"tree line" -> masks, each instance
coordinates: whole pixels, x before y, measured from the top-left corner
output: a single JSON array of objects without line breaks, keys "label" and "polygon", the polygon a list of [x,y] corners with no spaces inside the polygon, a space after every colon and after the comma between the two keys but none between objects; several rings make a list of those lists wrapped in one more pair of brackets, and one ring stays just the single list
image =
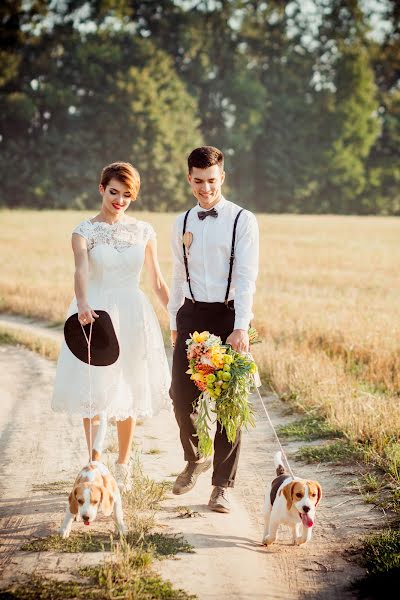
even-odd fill
[{"label": "tree line", "polygon": [[0,205],[45,208],[90,208],[98,204],[97,185],[101,167],[115,160],[129,160],[140,170],[142,181],[140,207],[151,210],[182,210],[190,200],[186,180],[186,158],[191,149],[202,144],[216,145],[225,152],[227,174],[226,193],[231,199],[258,211],[357,214],[400,214],[400,86],[400,4],[394,0],[371,3],[366,0],[266,0],[166,0],[160,3],[152,0],[5,0],[0,7],[0,170],[2,185]]}]

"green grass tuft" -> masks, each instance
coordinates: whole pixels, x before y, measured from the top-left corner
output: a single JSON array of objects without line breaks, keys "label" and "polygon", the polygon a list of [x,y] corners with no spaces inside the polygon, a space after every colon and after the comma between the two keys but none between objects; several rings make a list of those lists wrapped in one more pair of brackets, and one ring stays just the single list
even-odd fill
[{"label": "green grass tuft", "polygon": [[[84,599],[95,598],[96,596],[91,595],[91,590],[89,584],[80,582],[60,581],[34,575],[32,575],[23,582],[14,585],[9,588],[0,591],[0,600],[41,600]],[[101,596],[97,596],[99,599]]]},{"label": "green grass tuft", "polygon": [[335,429],[324,420],[319,418],[309,416],[278,428],[278,434],[283,437],[298,440],[311,441],[317,439],[324,439],[342,437],[343,435],[341,432]]},{"label": "green grass tuft", "polygon": [[174,556],[179,553],[194,553],[194,549],[184,538],[181,534],[168,534],[156,532],[144,537],[143,546],[146,549],[154,551],[157,558]]},{"label": "green grass tuft", "polygon": [[386,529],[379,533],[367,536],[364,541],[360,550],[361,554],[360,562],[367,570],[369,574],[386,573],[396,569],[400,569],[400,530]]},{"label": "green grass tuft", "polygon": [[326,444],[319,446],[309,446],[300,448],[295,455],[296,459],[309,463],[327,462],[342,463],[352,462],[353,461],[361,458],[363,454],[362,449],[353,443],[348,441],[341,440],[341,441]]},{"label": "green grass tuft", "polygon": [[393,529],[387,529],[379,533],[367,536],[360,547],[354,550],[358,557],[358,561],[363,567],[367,569],[367,576],[352,583],[352,589],[357,591],[359,598],[380,599],[390,592],[397,589],[400,576],[400,531]]},{"label": "green grass tuft", "polygon": [[30,333],[23,330],[17,330],[14,328],[8,328],[5,326],[0,326],[0,345],[4,344],[21,345],[47,359],[52,361],[56,361],[59,355],[60,343],[56,341],[40,335]]},{"label": "green grass tuft", "polygon": [[50,551],[62,553],[101,552],[110,550],[111,546],[110,537],[105,535],[86,533],[71,533],[70,538],[64,539],[59,535],[52,535],[45,538],[40,538],[32,540],[21,547],[21,550],[35,552]]},{"label": "green grass tuft", "polygon": [[162,453],[162,450],[161,450],[157,448],[150,448],[149,450],[145,452],[145,454],[152,455],[157,455]]},{"label": "green grass tuft", "polygon": [[96,590],[99,585],[103,593],[102,598],[131,598],[137,600],[187,600],[196,598],[183,591],[174,589],[171,583],[163,580],[151,571],[151,564],[154,551],[146,549],[142,546],[134,549],[123,538],[114,548],[115,561],[105,561],[102,565],[81,569],[80,574],[91,578],[92,589]]}]

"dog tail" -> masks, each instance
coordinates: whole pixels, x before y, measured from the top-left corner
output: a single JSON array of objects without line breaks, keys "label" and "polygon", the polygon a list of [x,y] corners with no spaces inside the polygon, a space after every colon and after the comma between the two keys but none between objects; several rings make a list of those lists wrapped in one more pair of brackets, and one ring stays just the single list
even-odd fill
[{"label": "dog tail", "polygon": [[91,459],[94,461],[99,461],[103,450],[107,427],[107,419],[104,413],[100,414],[99,424],[93,445],[92,451],[92,455]]},{"label": "dog tail", "polygon": [[282,453],[279,451],[275,453],[274,458],[274,463],[276,470],[276,475],[279,476],[285,474],[286,472],[282,459]]}]

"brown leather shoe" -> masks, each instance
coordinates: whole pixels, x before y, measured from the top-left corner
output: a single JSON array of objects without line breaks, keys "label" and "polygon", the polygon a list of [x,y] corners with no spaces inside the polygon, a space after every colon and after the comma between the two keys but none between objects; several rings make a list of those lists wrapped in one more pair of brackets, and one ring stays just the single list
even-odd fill
[{"label": "brown leather shoe", "polygon": [[205,461],[200,463],[194,462],[188,462],[185,468],[178,476],[175,482],[172,490],[173,494],[178,495],[184,494],[188,492],[195,486],[198,476],[202,473],[206,471],[211,467],[212,463],[212,459],[206,459]]},{"label": "brown leather shoe", "polygon": [[211,494],[208,506],[214,511],[222,513],[229,513],[231,509],[230,503],[228,497],[228,489],[220,486],[215,486]]}]

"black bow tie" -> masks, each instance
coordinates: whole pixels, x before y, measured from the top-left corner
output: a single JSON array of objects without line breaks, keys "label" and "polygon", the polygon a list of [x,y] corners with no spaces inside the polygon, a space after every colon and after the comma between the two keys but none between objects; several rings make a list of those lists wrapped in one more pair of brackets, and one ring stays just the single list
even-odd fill
[{"label": "black bow tie", "polygon": [[216,218],[218,215],[217,209],[213,208],[211,210],[205,211],[200,211],[197,213],[200,220],[204,220],[207,216],[210,216]]}]

